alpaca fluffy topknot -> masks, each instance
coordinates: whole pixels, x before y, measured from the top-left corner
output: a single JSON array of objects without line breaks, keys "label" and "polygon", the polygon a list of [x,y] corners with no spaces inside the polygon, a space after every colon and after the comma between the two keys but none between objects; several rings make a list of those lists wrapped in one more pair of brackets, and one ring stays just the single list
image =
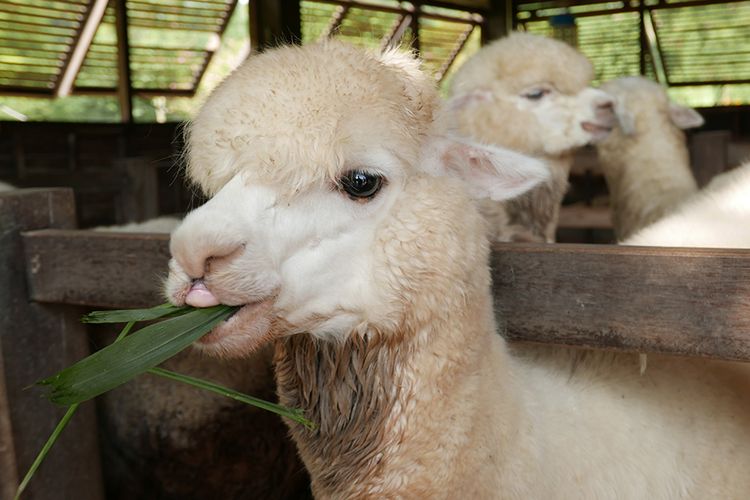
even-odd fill
[{"label": "alpaca fluffy topknot", "polygon": [[573,47],[561,41],[521,32],[516,32],[486,46],[463,65],[460,72],[456,74],[453,84],[455,93],[468,92],[478,87],[485,88],[498,87],[509,93],[517,93],[530,85],[543,81],[553,84],[560,92],[568,94],[576,93],[588,86],[594,75],[593,67],[590,61]]},{"label": "alpaca fluffy topknot", "polygon": [[[343,151],[363,142],[359,136],[366,131],[370,138],[374,137],[408,165],[415,165],[421,140],[438,104],[438,96],[432,80],[419,70],[419,63],[411,54],[393,50],[380,54],[360,51],[351,46],[334,41],[325,41],[317,44],[313,50],[290,46],[252,56],[216,89],[188,128],[187,175],[209,195],[213,195],[237,173],[252,173],[254,181],[266,184],[283,185],[291,188],[289,196],[309,185],[326,183],[336,179],[343,170],[357,167],[343,163]],[[308,131],[309,136],[301,146],[300,131]],[[393,124],[404,124],[395,131]]]}]

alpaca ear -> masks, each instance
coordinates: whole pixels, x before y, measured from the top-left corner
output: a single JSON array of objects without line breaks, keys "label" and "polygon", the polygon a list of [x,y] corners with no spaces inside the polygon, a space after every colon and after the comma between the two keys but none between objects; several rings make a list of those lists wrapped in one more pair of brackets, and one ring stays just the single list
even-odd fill
[{"label": "alpaca ear", "polygon": [[475,199],[490,198],[497,201],[501,201],[519,196],[550,177],[549,169],[544,162],[501,147],[485,145],[450,137],[440,137],[429,141],[422,162],[423,169],[433,175],[446,175],[462,179],[466,184],[468,193]]},{"label": "alpaca ear", "polygon": [[697,128],[704,124],[704,118],[696,111],[689,107],[670,102],[669,109],[670,118],[675,125],[681,129]]},{"label": "alpaca ear", "polygon": [[624,135],[633,135],[636,131],[634,115],[629,111],[623,102],[619,98],[615,98],[614,110],[618,125]]}]

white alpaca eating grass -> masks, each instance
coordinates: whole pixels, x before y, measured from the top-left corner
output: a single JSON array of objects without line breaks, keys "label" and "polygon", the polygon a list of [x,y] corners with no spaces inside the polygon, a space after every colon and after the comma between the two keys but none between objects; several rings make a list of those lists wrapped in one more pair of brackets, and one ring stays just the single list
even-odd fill
[{"label": "white alpaca eating grass", "polygon": [[589,86],[594,74],[590,61],[574,48],[561,41],[536,35],[519,32],[486,45],[458,70],[452,82],[449,114],[457,131],[463,135],[488,143],[510,148],[545,160],[552,172],[551,178],[524,196],[503,202],[487,201],[482,203],[481,210],[490,223],[490,239],[496,241],[554,241],[560,206],[568,185],[568,179],[575,149],[604,138],[614,124],[611,96]]},{"label": "white alpaca eating grass", "polygon": [[496,332],[490,289],[486,227],[474,197],[512,198],[545,179],[549,172],[538,162],[496,147],[485,147],[447,137],[435,121],[439,100],[431,82],[409,56],[397,53],[377,55],[334,42],[301,47],[282,47],[250,58],[213,93],[190,127],[188,176],[213,198],[190,214],[172,236],[170,274],[165,289],[172,303],[208,306],[219,303],[243,306],[236,314],[200,341],[204,350],[228,357],[245,357],[267,342],[275,344],[275,370],[281,404],[302,409],[318,426],[314,432],[287,421],[310,477],[316,498],[531,498],[745,498],[750,489],[750,370],[748,365],[652,356],[647,374],[639,376],[637,356],[525,345],[509,347]]}]

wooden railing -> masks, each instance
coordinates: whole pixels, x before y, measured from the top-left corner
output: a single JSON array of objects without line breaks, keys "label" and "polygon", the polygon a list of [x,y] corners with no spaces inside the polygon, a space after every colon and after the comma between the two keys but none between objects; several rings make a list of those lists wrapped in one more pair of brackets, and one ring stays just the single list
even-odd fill
[{"label": "wooden railing", "polygon": [[[750,361],[750,250],[668,248],[582,245],[505,244],[494,247],[492,262],[496,311],[501,333],[510,340],[640,352]],[[147,306],[162,302],[160,289],[169,256],[167,235],[112,234],[76,230],[72,191],[64,189],[18,191],[0,195],[0,360],[5,366],[0,372],[0,438],[13,435],[12,446],[0,451],[0,484],[13,484],[26,469],[59,417],[39,395],[22,388],[87,354],[88,346],[85,331],[77,320],[84,307],[124,307]],[[64,435],[34,484],[38,498],[103,498],[93,410],[89,409]]]}]

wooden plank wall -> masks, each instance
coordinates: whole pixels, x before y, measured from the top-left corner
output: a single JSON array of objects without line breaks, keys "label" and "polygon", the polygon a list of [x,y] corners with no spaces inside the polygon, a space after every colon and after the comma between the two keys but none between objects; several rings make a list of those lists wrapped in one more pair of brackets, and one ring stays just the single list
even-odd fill
[{"label": "wooden plank wall", "polygon": [[[26,261],[21,231],[45,228],[75,228],[75,209],[72,190],[67,189],[11,191],[0,195],[0,318],[0,351],[2,355],[2,379],[0,399],[0,435],[3,439],[0,456],[0,489],[4,500],[17,482],[26,472],[64,412],[64,408],[55,408],[36,391],[27,389],[40,379],[56,372],[88,354],[89,344],[83,326],[79,321],[81,310],[75,307],[29,301],[25,266],[34,264]],[[97,500],[103,498],[103,491],[93,403],[85,403],[79,410],[44,463],[37,472],[24,497],[31,499],[63,499]],[[13,435],[11,441],[5,441],[7,434]]]},{"label": "wooden plank wall", "polygon": [[20,187],[70,187],[75,189],[78,226],[85,227],[123,223],[157,215],[183,212],[192,204],[199,204],[178,175],[181,167],[182,135],[179,124],[129,124],[32,123],[0,122],[0,179]]}]

